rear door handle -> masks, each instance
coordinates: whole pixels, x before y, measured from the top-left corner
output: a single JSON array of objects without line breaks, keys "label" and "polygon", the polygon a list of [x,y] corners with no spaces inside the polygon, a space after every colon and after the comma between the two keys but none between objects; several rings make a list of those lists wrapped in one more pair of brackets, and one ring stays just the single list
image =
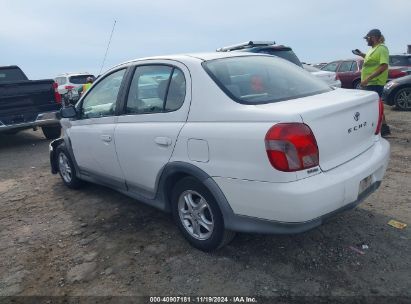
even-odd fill
[{"label": "rear door handle", "polygon": [[112,136],[110,135],[102,135],[100,136],[102,141],[107,142],[111,142],[112,138]]},{"label": "rear door handle", "polygon": [[167,137],[156,137],[154,140],[156,144],[163,146],[167,146],[171,145],[172,141],[171,138]]}]

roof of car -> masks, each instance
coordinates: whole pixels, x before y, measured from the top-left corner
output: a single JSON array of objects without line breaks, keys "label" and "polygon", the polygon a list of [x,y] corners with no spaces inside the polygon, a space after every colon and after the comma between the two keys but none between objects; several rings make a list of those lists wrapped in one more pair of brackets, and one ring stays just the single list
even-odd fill
[{"label": "roof of car", "polygon": [[203,53],[197,53],[181,54],[167,55],[147,57],[130,60],[117,65],[109,69],[110,70],[117,68],[121,66],[133,63],[140,61],[151,60],[166,60],[185,61],[190,60],[188,61],[196,60],[201,61],[205,61],[217,59],[230,57],[253,56],[270,56],[266,54],[251,53],[237,52],[205,52]]},{"label": "roof of car", "polygon": [[63,73],[56,76],[57,77],[65,77],[70,76],[85,75],[92,75],[91,73],[85,72],[79,72],[75,73]]}]

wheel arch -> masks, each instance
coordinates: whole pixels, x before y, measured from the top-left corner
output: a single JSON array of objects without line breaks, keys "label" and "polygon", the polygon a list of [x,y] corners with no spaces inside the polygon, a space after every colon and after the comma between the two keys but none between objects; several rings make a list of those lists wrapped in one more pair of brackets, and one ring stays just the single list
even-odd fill
[{"label": "wheel arch", "polygon": [[165,211],[170,212],[171,210],[171,196],[174,185],[180,180],[185,177],[193,177],[197,179],[208,189],[215,199],[223,215],[225,226],[226,228],[234,214],[232,209],[222,191],[213,178],[201,169],[192,164],[183,162],[171,162],[166,165],[159,179],[157,194],[164,202]]}]

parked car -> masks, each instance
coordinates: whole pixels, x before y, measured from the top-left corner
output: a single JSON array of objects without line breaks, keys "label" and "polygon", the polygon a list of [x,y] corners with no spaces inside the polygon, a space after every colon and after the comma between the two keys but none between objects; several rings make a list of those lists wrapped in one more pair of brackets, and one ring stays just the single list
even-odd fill
[{"label": "parked car", "polygon": [[36,80],[29,80],[23,72],[18,66],[13,65],[11,66],[0,66],[0,133],[4,133],[13,134],[25,129],[41,127],[44,135],[48,139],[54,139],[59,137],[61,133],[59,121],[56,115],[61,107],[61,98],[57,91],[57,85],[52,79]]},{"label": "parked car", "polygon": [[323,63],[321,63],[313,64],[313,66],[319,69],[320,69],[326,65],[328,63],[325,62]]},{"label": "parked car", "polygon": [[383,97],[384,102],[388,105],[395,106],[397,109],[409,111],[411,110],[411,75],[403,77],[390,81],[384,86]]},{"label": "parked car", "polygon": [[[361,70],[363,63],[363,58],[356,58],[354,59],[338,60],[329,63],[320,69],[324,71],[336,72],[339,79],[340,79],[342,88],[348,88],[361,89],[360,82],[361,84]],[[408,74],[404,69],[396,67],[389,67],[389,73],[388,78],[390,80],[405,76]]]},{"label": "parked car", "polygon": [[63,95],[67,93],[69,90],[78,88],[87,82],[87,78],[91,76],[94,80],[95,78],[96,77],[92,74],[86,72],[84,73],[67,73],[61,74],[55,77],[55,80],[58,85],[58,90],[59,94]]},{"label": "parked car", "polygon": [[[106,185],[140,201],[171,213],[185,238],[195,247],[207,251],[219,248],[231,240],[236,232],[281,233],[297,233],[314,228],[335,213],[352,208],[379,187],[388,163],[389,143],[380,136],[380,130],[383,106],[375,92],[342,90],[330,87],[293,64],[273,56],[235,52],[216,52],[201,54],[166,56],[130,61],[116,66],[100,77],[75,106],[61,109],[64,136],[50,144],[50,157],[52,172],[60,174],[64,183],[71,188],[78,188],[83,180]],[[147,78],[159,79],[155,96],[147,95],[144,88]]]},{"label": "parked car", "polygon": [[216,50],[218,52],[229,52],[233,51],[244,52],[260,53],[265,54],[277,56],[289,61],[295,64],[300,67],[303,67],[299,59],[293,51],[291,47],[276,44],[274,41],[250,41],[230,46],[223,47]]},{"label": "parked car", "polygon": [[341,87],[341,82],[338,78],[337,74],[334,72],[323,71],[313,66],[307,64],[303,64],[304,69],[311,73],[312,75],[325,82],[329,85],[335,87]]},{"label": "parked car", "polygon": [[394,55],[390,55],[389,58],[389,65],[393,67],[398,67],[411,68],[411,54],[398,54]]}]

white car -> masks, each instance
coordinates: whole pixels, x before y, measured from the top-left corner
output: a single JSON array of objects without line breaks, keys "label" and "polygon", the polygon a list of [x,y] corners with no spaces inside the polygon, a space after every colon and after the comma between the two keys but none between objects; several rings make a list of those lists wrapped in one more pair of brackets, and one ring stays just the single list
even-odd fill
[{"label": "white car", "polygon": [[313,66],[307,64],[303,64],[303,68],[309,72],[314,76],[327,83],[329,86],[342,88],[341,87],[341,82],[338,78],[337,74],[335,72],[325,71],[319,69]]},{"label": "white car", "polygon": [[148,58],[130,61],[116,66],[100,77],[74,107],[61,109],[64,136],[50,144],[51,172],[60,174],[64,183],[71,188],[78,188],[83,180],[106,185],[140,201],[171,213],[186,239],[195,247],[207,251],[217,249],[231,240],[235,232],[282,233],[296,233],[312,229],[337,212],[352,208],[378,188],[385,172],[389,157],[389,143],[380,136],[382,106],[375,92],[338,89],[331,88],[297,66],[282,59],[260,54],[228,53],[211,53]]},{"label": "white car", "polygon": [[95,79],[95,76],[89,73],[85,72],[86,73],[66,73],[59,75],[54,78],[55,82],[59,85],[57,89],[59,94],[63,95],[67,93],[69,90],[77,88],[85,84],[88,77],[93,77],[91,78]]}]

